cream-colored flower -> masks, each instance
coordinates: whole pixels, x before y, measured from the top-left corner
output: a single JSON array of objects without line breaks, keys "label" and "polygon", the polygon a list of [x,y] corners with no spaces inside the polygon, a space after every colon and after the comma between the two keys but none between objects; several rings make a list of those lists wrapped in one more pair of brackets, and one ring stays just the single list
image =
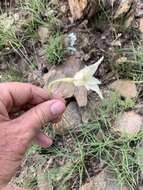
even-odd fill
[{"label": "cream-colored flower", "polygon": [[74,78],[74,82],[75,86],[85,86],[87,90],[91,90],[96,92],[100,97],[101,98],[103,99],[103,97],[98,85],[102,83],[101,82],[93,76],[97,70],[102,61],[103,61],[104,57],[101,57],[103,58],[99,58],[101,59],[99,60],[94,64],[86,67],[75,74]]},{"label": "cream-colored flower", "polygon": [[99,87],[99,84],[101,84],[101,82],[93,76],[97,70],[102,61],[103,61],[104,57],[102,57],[101,59],[100,57],[100,61],[99,59],[95,64],[88,66],[87,66],[78,72],[77,72],[73,78],[67,78],[59,79],[54,81],[49,84],[49,90],[50,90],[52,86],[56,83],[61,82],[73,83],[76,86],[84,86],[87,90],[91,90],[96,92],[100,97],[102,100],[103,98],[101,91]]}]

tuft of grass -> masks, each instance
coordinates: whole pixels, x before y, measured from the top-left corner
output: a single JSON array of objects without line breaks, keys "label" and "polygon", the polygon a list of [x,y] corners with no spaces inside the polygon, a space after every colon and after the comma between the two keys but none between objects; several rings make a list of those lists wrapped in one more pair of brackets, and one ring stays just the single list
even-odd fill
[{"label": "tuft of grass", "polygon": [[21,43],[16,34],[16,29],[13,27],[8,27],[3,24],[0,22],[0,51],[2,51],[4,47],[5,48],[9,48],[13,47],[18,48],[21,46]]},{"label": "tuft of grass", "polygon": [[38,35],[37,31],[40,25],[41,26],[46,27],[50,31],[53,33],[55,33],[56,30],[58,30],[59,20],[56,18],[59,16],[55,16],[55,14],[48,5],[50,3],[45,0],[25,0],[20,2],[21,10],[25,12],[29,15],[30,20],[31,21],[24,25],[24,37],[27,39],[32,39],[36,41],[37,41],[39,36]]},{"label": "tuft of grass", "polygon": [[46,7],[45,5],[46,1],[44,0],[24,0],[20,1],[21,8],[27,12],[32,13],[34,15],[39,17],[39,13],[40,14],[44,11]]},{"label": "tuft of grass", "polygon": [[39,152],[40,152],[41,149],[38,145],[34,144],[28,149],[27,154],[28,155],[33,155]]},{"label": "tuft of grass", "polygon": [[49,64],[58,64],[62,61],[64,54],[64,39],[63,34],[59,33],[54,34],[56,35],[50,37],[45,47],[45,54],[47,58]]},{"label": "tuft of grass", "polygon": [[44,0],[40,1],[42,0],[23,0],[25,1],[20,1],[20,10],[25,12],[29,16],[29,20],[31,21],[27,22],[23,27],[24,31],[24,38],[26,39],[30,39],[37,40],[38,38],[37,30],[39,26],[43,24],[44,22],[42,18],[42,16],[41,16],[45,9],[45,2]]},{"label": "tuft of grass", "polygon": [[[119,138],[115,137],[111,134],[108,133],[104,135],[102,140],[98,140],[92,133],[87,135],[93,140],[89,140],[90,148],[90,154],[94,157],[100,158],[109,169],[113,171],[116,175],[116,177],[120,186],[127,185],[128,185],[133,189],[135,188],[138,182],[137,180],[139,175],[139,167],[136,160],[136,156],[135,146],[131,146],[131,142],[135,142],[139,140],[141,140],[143,134],[141,134],[137,137],[132,139],[124,139],[120,137]],[[101,132],[103,133],[102,129]]]},{"label": "tuft of grass", "polygon": [[117,72],[120,77],[125,79],[129,79],[133,80],[137,82],[143,81],[143,47],[141,43],[137,43],[139,44],[135,46],[132,42],[132,47],[130,48],[122,48],[117,50],[120,55],[122,56],[126,56],[127,58],[128,59],[124,62],[120,64],[115,64],[114,66],[115,72]]},{"label": "tuft of grass", "polygon": [[36,20],[32,19],[30,23],[26,24],[24,27],[24,38],[26,39],[30,39],[34,41],[37,41],[39,36],[38,35],[37,30],[40,25],[40,23],[35,19]]},{"label": "tuft of grass", "polygon": [[30,177],[26,179],[26,184],[24,184],[25,188],[31,189],[35,189],[37,187],[38,183],[36,177],[33,177],[33,175],[30,179]]},{"label": "tuft of grass", "polygon": [[47,27],[48,27],[50,31],[54,32],[58,30],[59,30],[60,26],[59,28],[59,22],[60,22],[57,17],[59,16],[56,17],[52,11],[51,13],[49,9],[49,12],[45,21],[46,28]]},{"label": "tuft of grass", "polygon": [[136,100],[130,99],[121,99],[121,97],[119,93],[117,92],[111,91],[109,97],[108,95],[107,99],[104,99],[101,105],[98,109],[97,112],[99,109],[100,113],[100,118],[102,121],[103,123],[103,120],[105,124],[107,123],[108,125],[114,120],[117,118],[118,114],[124,111],[128,111],[134,108],[136,104]]},{"label": "tuft of grass", "polygon": [[12,82],[13,81],[22,82],[24,78],[22,73],[21,73],[14,69],[11,69],[4,72],[1,72],[0,75],[0,82]]},{"label": "tuft of grass", "polygon": [[54,14],[54,13],[50,8],[48,5],[49,1],[48,3],[46,0],[23,0],[25,1],[20,1],[21,10],[23,10],[33,18],[33,22],[34,21],[42,25],[44,25],[49,26],[47,27],[53,29],[57,23],[57,19]]}]

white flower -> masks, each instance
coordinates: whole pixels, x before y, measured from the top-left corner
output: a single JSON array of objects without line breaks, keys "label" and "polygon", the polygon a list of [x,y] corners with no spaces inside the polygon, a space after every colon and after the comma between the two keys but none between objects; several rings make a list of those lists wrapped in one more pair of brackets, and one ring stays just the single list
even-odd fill
[{"label": "white flower", "polygon": [[93,76],[97,70],[102,61],[103,61],[104,57],[101,57],[100,60],[98,60],[95,64],[88,66],[76,73],[74,77],[74,81],[73,81],[75,86],[85,86],[87,90],[91,90],[96,92],[100,97],[102,100],[103,98],[103,97],[98,85],[102,83],[101,82]]},{"label": "white flower", "polygon": [[76,86],[84,86],[87,90],[91,90],[96,92],[100,97],[102,100],[103,98],[102,93],[99,87],[99,84],[101,84],[101,82],[93,76],[101,63],[103,61],[104,57],[101,57],[100,60],[98,60],[95,64],[88,66],[87,66],[83,69],[76,73],[74,77],[72,78],[68,78],[58,79],[54,81],[51,82],[48,87],[49,93],[51,90],[53,85],[57,83],[63,82],[72,83]]}]

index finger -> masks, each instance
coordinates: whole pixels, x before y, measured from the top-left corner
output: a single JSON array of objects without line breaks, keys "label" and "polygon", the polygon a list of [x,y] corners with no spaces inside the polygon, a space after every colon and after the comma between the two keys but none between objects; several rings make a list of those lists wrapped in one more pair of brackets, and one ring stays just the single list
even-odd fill
[{"label": "index finger", "polygon": [[45,90],[36,86],[26,83],[11,82],[9,83],[4,83],[0,84],[0,100],[5,106],[8,112],[14,107],[21,107],[27,104],[36,105],[48,100],[48,92]]}]

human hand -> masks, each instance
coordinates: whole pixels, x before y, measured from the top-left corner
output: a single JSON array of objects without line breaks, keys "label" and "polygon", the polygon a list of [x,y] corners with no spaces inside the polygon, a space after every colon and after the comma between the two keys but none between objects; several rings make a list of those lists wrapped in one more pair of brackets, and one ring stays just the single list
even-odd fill
[{"label": "human hand", "polygon": [[[40,132],[40,130],[44,123],[50,121],[54,122],[58,121],[61,117],[65,109],[65,105],[63,101],[56,99],[52,100],[48,100],[48,95],[47,91],[35,86],[29,84],[21,83],[2,83],[0,86],[0,189],[6,186],[13,176],[18,168],[28,147],[34,138],[41,146],[47,147],[52,144],[52,140]],[[21,115],[13,119],[11,117],[15,111],[16,112],[27,109],[27,108],[31,108],[25,112]]]}]

